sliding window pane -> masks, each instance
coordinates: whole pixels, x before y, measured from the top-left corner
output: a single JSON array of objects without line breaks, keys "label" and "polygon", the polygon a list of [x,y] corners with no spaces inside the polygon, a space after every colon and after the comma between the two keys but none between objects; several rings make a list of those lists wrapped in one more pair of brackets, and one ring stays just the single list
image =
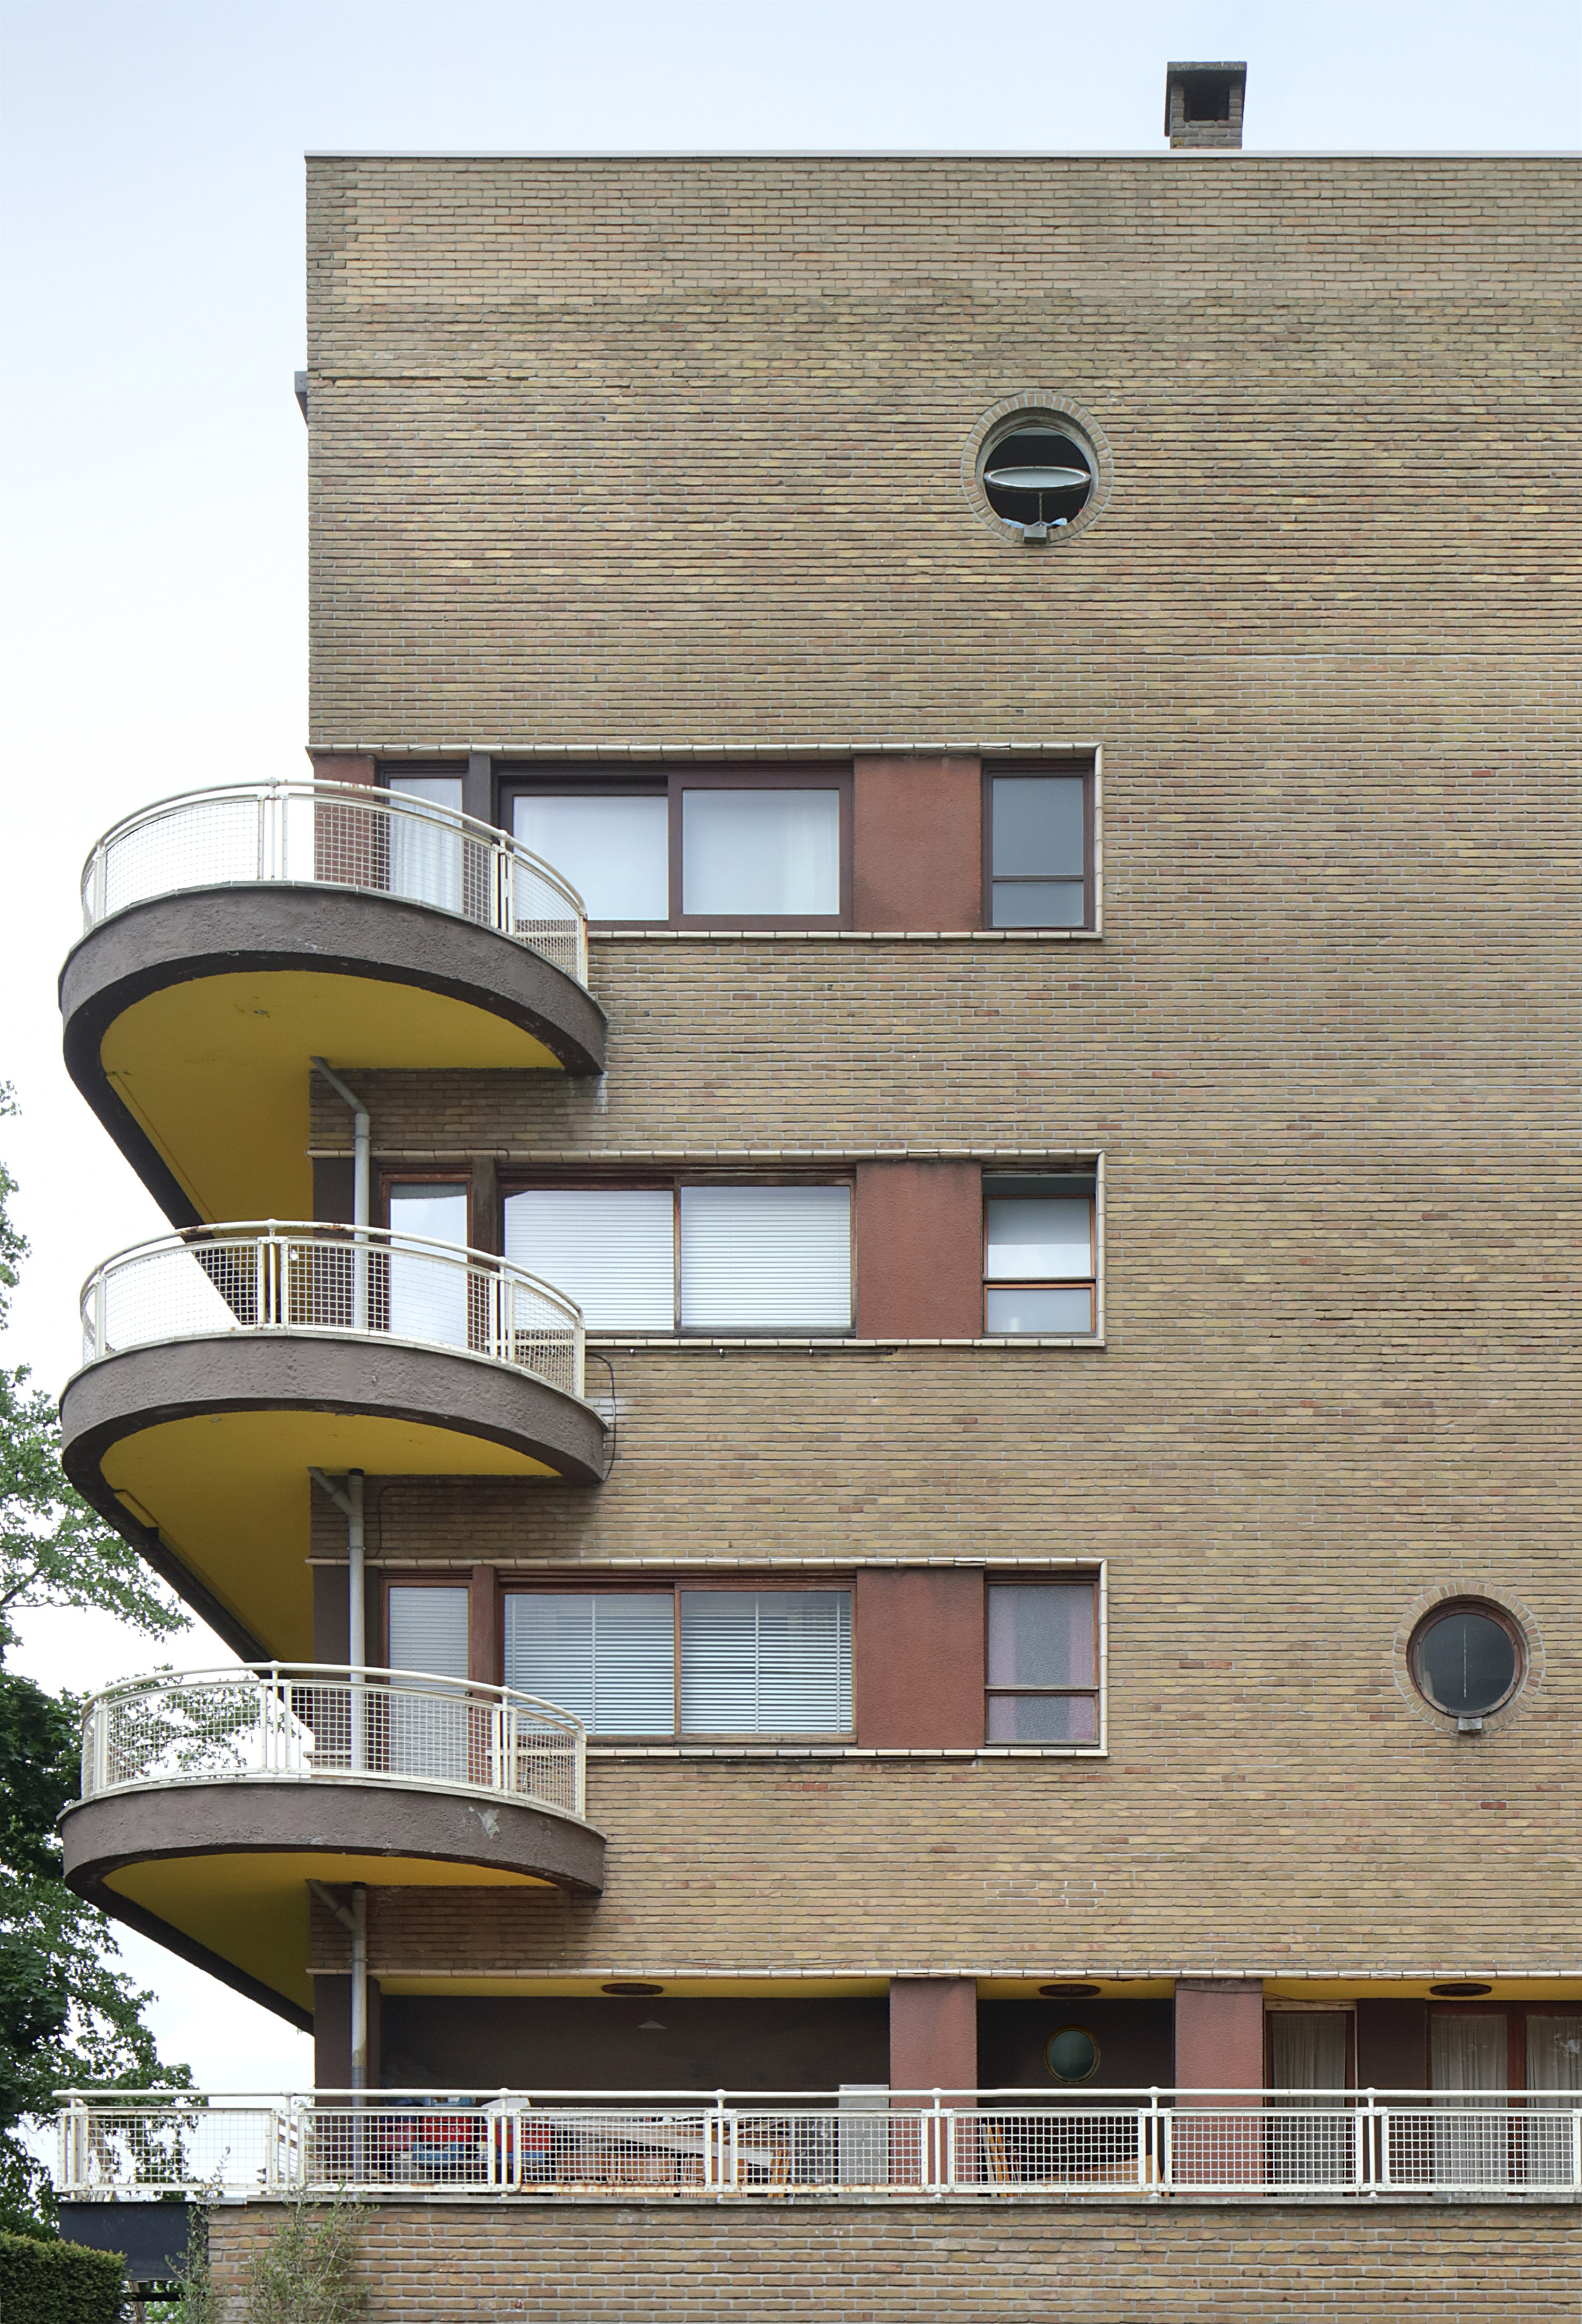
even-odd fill
[{"label": "sliding window pane", "polygon": [[996,881],[992,889],[992,926],[998,928],[1081,927],[1085,924],[1085,884],[1081,881]]},{"label": "sliding window pane", "polygon": [[445,1185],[419,1182],[392,1186],[390,1191],[389,1329],[394,1335],[464,1350],[469,1344],[466,1267],[421,1247],[424,1241],[465,1247],[468,1220],[468,1190],[465,1184]]},{"label": "sliding window pane", "polygon": [[1091,1695],[989,1695],[989,1700],[988,1741],[1000,1743],[1089,1743],[1097,1741],[1097,1702]]},{"label": "sliding window pane", "polygon": [[595,1189],[529,1189],[510,1195],[504,1204],[504,1256],[577,1302],[590,1330],[669,1331],[675,1326],[675,1256],[674,1196],[669,1190]]},{"label": "sliding window pane", "polygon": [[582,896],[587,917],[596,920],[640,922],[668,918],[668,801],[665,796],[602,796],[595,793],[519,794],[513,807],[513,835],[521,844],[561,873]]},{"label": "sliding window pane", "polygon": [[1005,1198],[989,1195],[986,1200],[986,1277],[991,1280],[1084,1278],[1093,1276],[1091,1198],[1085,1194],[1074,1197]]},{"label": "sliding window pane", "polygon": [[670,1733],[674,1731],[674,1606],[670,1593],[510,1593],[505,1599],[504,1674],[506,1685],[553,1702],[582,1720],[590,1731],[605,1735]]},{"label": "sliding window pane", "polygon": [[687,916],[764,917],[832,917],[840,912],[840,795],[836,789],[685,789],[682,796],[683,910]]},{"label": "sliding window pane", "polygon": [[850,1187],[843,1186],[686,1187],[681,1191],[681,1314],[685,1328],[715,1330],[848,1330],[851,1320]]},{"label": "sliding window pane", "polygon": [[464,1681],[468,1675],[468,1589],[464,1585],[396,1585],[389,1591],[388,1609],[390,1666],[394,1670]]},{"label": "sliding window pane", "polygon": [[1090,1287],[989,1286],[985,1296],[985,1331],[989,1336],[1063,1336],[1089,1334],[1094,1331],[1094,1295]]},{"label": "sliding window pane", "polygon": [[681,1600],[681,1726],[690,1733],[843,1733],[851,1726],[851,1604],[849,1592],[685,1591]]},{"label": "sliding window pane", "polygon": [[992,923],[995,927],[1082,926],[1086,917],[1086,778],[1079,776],[999,776],[992,779],[990,808],[991,839]]},{"label": "sliding window pane", "polygon": [[1095,1591],[1092,1582],[991,1585],[988,1592],[988,1681],[990,1687],[1090,1686],[1097,1682]]}]

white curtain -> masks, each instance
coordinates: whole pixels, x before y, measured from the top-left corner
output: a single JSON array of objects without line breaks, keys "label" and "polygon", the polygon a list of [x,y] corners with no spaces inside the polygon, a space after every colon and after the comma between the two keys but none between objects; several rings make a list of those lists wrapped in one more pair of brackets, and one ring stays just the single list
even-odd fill
[{"label": "white curtain", "polygon": [[464,1695],[468,1669],[468,1591],[464,1585],[397,1585],[388,1594],[391,1667],[429,1675],[430,1685],[414,1688],[411,1680],[397,1680],[389,1700],[388,1754],[391,1771],[419,1780],[451,1782],[469,1780],[471,1711]]},{"label": "white curtain", "polygon": [[[1272,2149],[1277,2179],[1295,2184],[1342,2184],[1353,2174],[1353,2122],[1341,2098],[1314,2096],[1311,2098],[1283,2097],[1273,2100]],[[1276,2012],[1270,2013],[1272,2088],[1282,2092],[1338,2093],[1347,2088],[1347,2013],[1334,2011]]]},{"label": "white curtain", "polygon": [[1582,2014],[1538,2014],[1529,2012],[1526,2032],[1526,2077],[1529,2092],[1552,2094],[1552,2104],[1576,2106],[1582,2101]]},{"label": "white curtain", "polygon": [[1272,2012],[1270,2020],[1273,2057],[1273,2087],[1279,2090],[1334,2092],[1347,2088],[1347,2014],[1337,2011]]},{"label": "white curtain", "polygon": [[1468,2098],[1501,2108],[1508,2085],[1507,2020],[1504,2014],[1434,2012],[1430,2018],[1430,2077],[1437,2101],[1455,2105],[1460,2117],[1435,2123],[1434,2171],[1439,2184],[1470,2189],[1502,2187],[1509,2178],[1508,2131],[1504,2115],[1484,2122],[1467,2116]]}]

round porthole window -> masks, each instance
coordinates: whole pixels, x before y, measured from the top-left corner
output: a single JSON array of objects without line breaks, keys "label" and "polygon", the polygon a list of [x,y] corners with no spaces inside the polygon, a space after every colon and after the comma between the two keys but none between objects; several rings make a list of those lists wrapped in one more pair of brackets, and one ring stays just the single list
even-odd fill
[{"label": "round porthole window", "polygon": [[1502,1708],[1518,1691],[1525,1672],[1525,1644],[1519,1628],[1507,1614],[1486,1600],[1447,1600],[1432,1609],[1416,1626],[1408,1646],[1408,1664],[1414,1684],[1426,1702],[1439,1711],[1460,1720],[1480,1719]]},{"label": "round porthole window", "polygon": [[979,476],[987,500],[997,515],[1019,528],[1025,539],[1042,540],[1066,529],[1089,503],[1098,481],[1098,456],[1081,429],[1061,413],[1034,410],[1017,413],[989,430],[979,453]]},{"label": "round porthole window", "polygon": [[1099,2061],[1099,2046],[1090,2033],[1080,2026],[1071,2025],[1057,2030],[1046,2045],[1046,2061],[1052,2076],[1058,2082],[1072,2084],[1088,2080],[1097,2071]]}]

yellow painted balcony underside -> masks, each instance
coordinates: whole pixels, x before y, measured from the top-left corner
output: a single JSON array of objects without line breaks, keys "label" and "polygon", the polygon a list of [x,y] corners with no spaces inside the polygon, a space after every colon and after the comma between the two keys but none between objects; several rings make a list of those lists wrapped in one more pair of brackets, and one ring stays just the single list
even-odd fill
[{"label": "yellow painted balcony underside", "polygon": [[512,1872],[417,1858],[345,1855],[310,1850],[298,1853],[244,1853],[163,1858],[124,1867],[107,1877],[106,1886],[303,2008],[313,2007],[313,1982],[307,1970],[309,1923],[308,1881],[400,1887],[542,1887],[550,1884]]},{"label": "yellow painted balcony underside", "polygon": [[360,1468],[372,1476],[470,1475],[538,1477],[554,1473],[539,1462],[476,1436],[388,1416],[269,1409],[202,1416],[160,1423],[115,1444],[104,1456],[104,1476],[139,1521],[154,1524],[178,1556],[281,1659],[313,1660],[310,1547],[311,1466],[335,1475]]},{"label": "yellow painted balcony underside", "polygon": [[201,977],[151,994],[119,1015],[101,1043],[101,1061],[110,1084],[174,1174],[204,1221],[312,1216],[311,1167],[308,1157],[309,1062],[317,1054],[347,1073],[384,1068],[562,1069],[556,1056],[533,1037],[483,1009],[409,984],[327,973],[261,972]]}]

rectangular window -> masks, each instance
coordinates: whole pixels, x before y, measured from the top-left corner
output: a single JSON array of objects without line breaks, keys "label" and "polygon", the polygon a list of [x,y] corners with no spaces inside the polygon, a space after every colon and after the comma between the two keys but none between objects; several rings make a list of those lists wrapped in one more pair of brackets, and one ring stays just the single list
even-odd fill
[{"label": "rectangular window", "polygon": [[391,1585],[388,1594],[389,1666],[392,1669],[463,1682],[468,1677],[468,1588],[464,1585]]},{"label": "rectangular window", "polygon": [[386,785],[391,799],[418,811],[390,816],[390,889],[395,895],[456,913],[464,911],[465,842],[463,830],[447,820],[463,810],[463,783],[460,776],[428,774],[390,776]]},{"label": "rectangular window", "polygon": [[1090,771],[986,773],[984,801],[985,921],[993,928],[1086,927],[1093,927],[1093,780]]},{"label": "rectangular window", "polygon": [[840,913],[840,798],[837,790],[760,788],[740,790],[692,788],[682,791],[682,911],[688,918],[832,918]]},{"label": "rectangular window", "polygon": [[554,868],[579,891],[590,920],[629,923],[666,922],[669,917],[669,803],[666,792],[628,793],[587,789],[563,793],[522,792],[514,797],[512,814],[513,836],[527,849]]},{"label": "rectangular window", "polygon": [[610,781],[569,770],[505,777],[501,813],[521,844],[561,873],[582,895],[590,921],[609,925],[839,926],[850,915],[850,770],[787,767],[776,772],[640,769]]},{"label": "rectangular window", "polygon": [[848,1185],[753,1186],[731,1184],[707,1186],[531,1188],[510,1194],[504,1202],[504,1256],[577,1301],[590,1330],[621,1332],[844,1332],[851,1328],[851,1190]]},{"label": "rectangular window", "polygon": [[841,1186],[685,1186],[680,1194],[681,1271],[681,1323],[685,1330],[849,1330],[851,1322],[851,1189]]},{"label": "rectangular window", "polygon": [[388,1329],[396,1336],[464,1349],[469,1345],[467,1276],[465,1268],[422,1248],[423,1242],[466,1246],[469,1190],[466,1182],[400,1181],[389,1185],[388,1198],[391,1240],[388,1256]]},{"label": "rectangular window", "polygon": [[696,1591],[674,1588],[663,1591],[568,1592],[509,1591],[505,1599],[503,1668],[506,1684],[556,1703],[583,1720],[592,1734],[608,1738],[686,1734],[842,1735],[851,1729],[851,1601],[849,1591]]},{"label": "rectangular window", "polygon": [[987,1595],[986,1736],[992,1744],[1094,1744],[1098,1742],[1099,1640],[1097,1582],[989,1584]]},{"label": "rectangular window", "polygon": [[984,1178],[984,1330],[989,1336],[1090,1335],[1097,1329],[1096,1179],[1091,1176]]},{"label": "rectangular window", "polygon": [[509,1195],[504,1204],[504,1257],[577,1302],[588,1329],[669,1332],[675,1328],[675,1197],[673,1188],[534,1188]]},{"label": "rectangular window", "polygon": [[684,1733],[838,1733],[851,1727],[851,1597],[845,1591],[682,1591],[680,1603],[681,1724]]},{"label": "rectangular window", "polygon": [[507,1593],[504,1603],[504,1679],[506,1685],[552,1702],[582,1720],[591,1732],[612,1736],[670,1734],[675,1729],[675,1624],[672,1591],[640,1593]]}]

